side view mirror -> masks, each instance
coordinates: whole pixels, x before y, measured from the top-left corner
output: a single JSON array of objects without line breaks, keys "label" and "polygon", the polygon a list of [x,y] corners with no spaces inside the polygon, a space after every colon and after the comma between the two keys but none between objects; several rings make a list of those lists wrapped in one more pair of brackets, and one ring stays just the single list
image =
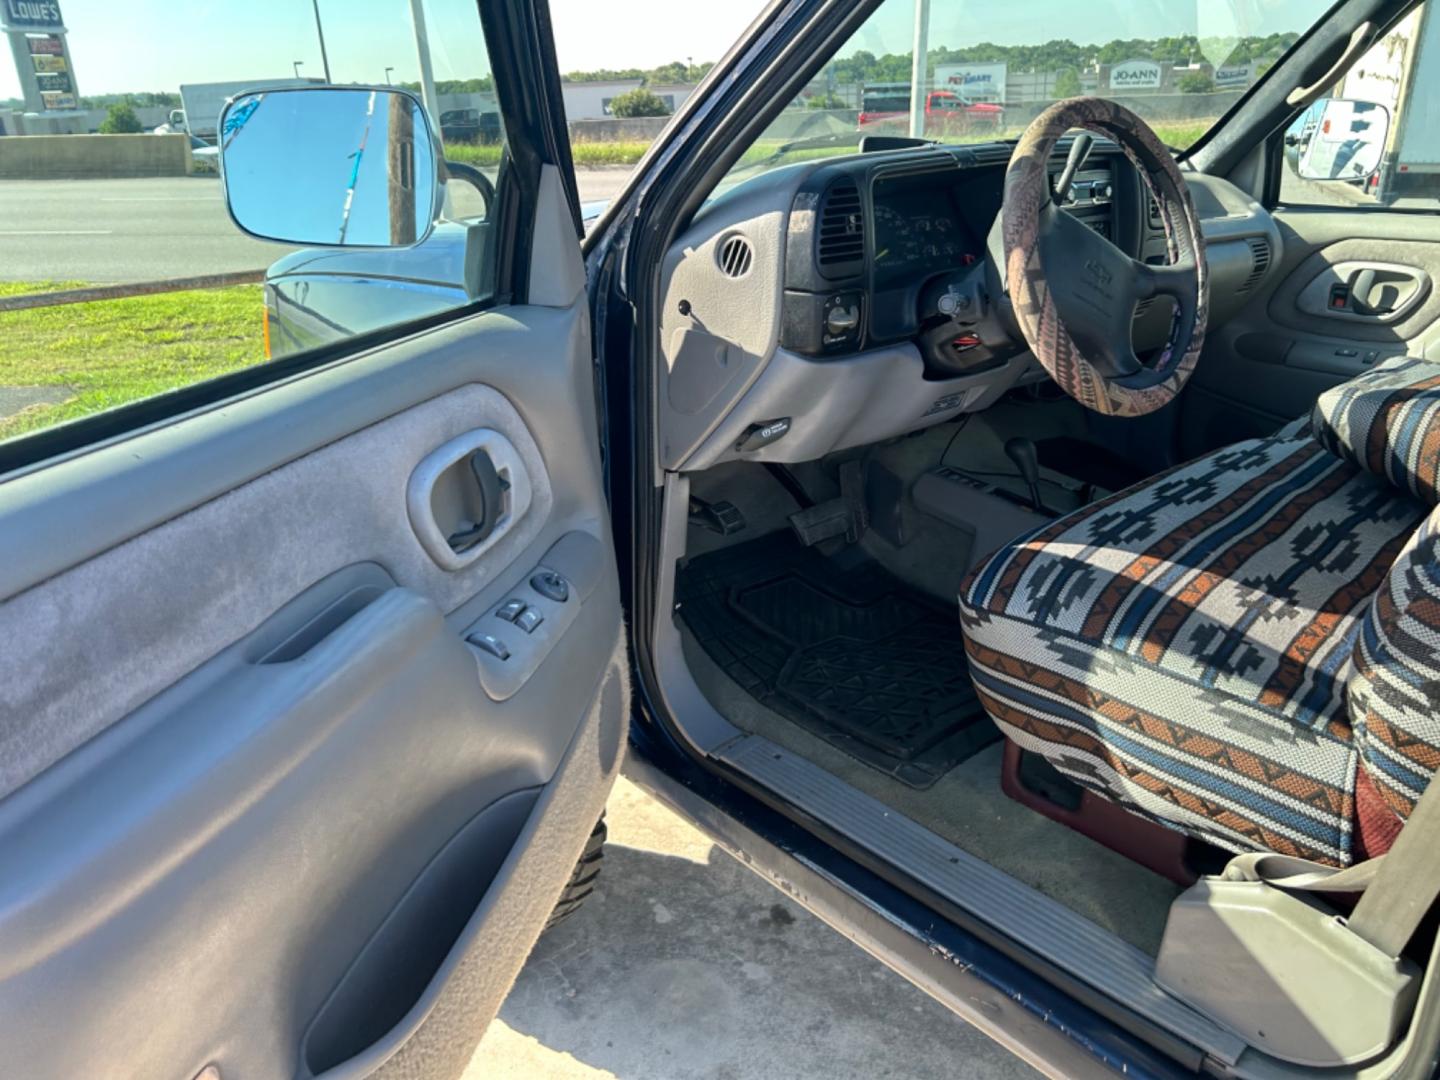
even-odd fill
[{"label": "side view mirror", "polygon": [[1390,124],[1390,112],[1385,106],[1377,103],[1335,98],[1329,98],[1315,103],[1295,121],[1285,135],[1286,156],[1296,174],[1305,180],[1363,182],[1379,168],[1385,150]]},{"label": "side view mirror", "polygon": [[415,96],[402,90],[322,85],[247,92],[230,99],[220,117],[221,168],[230,215],[240,229],[259,238],[309,246],[404,248],[423,241],[434,227],[442,192],[438,176],[435,142],[424,108]]},{"label": "side view mirror", "polygon": [[456,180],[471,187],[481,201],[480,213],[472,216],[487,217],[496,200],[496,193],[492,181],[479,169],[469,164],[444,160],[443,166],[445,180]]}]

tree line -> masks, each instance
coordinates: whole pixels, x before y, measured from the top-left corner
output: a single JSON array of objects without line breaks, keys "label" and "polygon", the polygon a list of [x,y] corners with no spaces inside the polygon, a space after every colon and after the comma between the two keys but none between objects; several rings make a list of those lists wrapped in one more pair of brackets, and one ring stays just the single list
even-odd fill
[{"label": "tree line", "polygon": [[[1153,39],[1115,39],[1103,44],[1083,44],[1061,38],[1037,45],[1001,45],[987,42],[958,48],[941,46],[928,50],[930,66],[959,63],[1004,62],[1015,71],[1047,73],[1074,72],[1139,58],[1185,66],[1222,54],[1225,66],[1277,60],[1299,37],[1297,31],[1239,38],[1235,42],[1202,39],[1195,35],[1170,36]],[[911,72],[911,52],[878,55],[864,49],[833,61],[829,69],[838,83],[856,84],[908,80]],[[714,63],[693,64],[677,61],[654,68],[601,69],[569,72],[562,78],[571,83],[638,80],[644,85],[696,82],[708,72]]]},{"label": "tree line", "polygon": [[[1237,39],[1227,56],[1218,42],[1204,41],[1193,34],[1151,39],[1116,39],[1102,45],[1077,43],[1063,38],[1037,45],[999,45],[987,42],[961,48],[939,47],[929,50],[928,57],[931,66],[961,63],[1004,62],[1013,71],[1062,74],[1137,59],[1188,66],[1206,59],[1206,55],[1224,55],[1224,65],[1238,65],[1258,61],[1274,61],[1299,38],[1299,33],[1290,32]],[[909,80],[912,66],[910,52],[878,56],[865,49],[834,61],[830,69],[837,83],[858,84]]]},{"label": "tree line", "polygon": [[[1115,39],[1103,44],[1082,44],[1061,38],[1037,45],[1003,45],[983,43],[957,48],[939,46],[928,51],[930,66],[959,63],[1005,62],[1013,71],[1058,74],[1068,88],[1073,82],[1077,93],[1079,71],[1139,58],[1188,66],[1210,55],[1225,55],[1224,65],[1274,61],[1298,39],[1299,33],[1288,32],[1240,38],[1231,45],[1191,35],[1170,36],[1153,39]],[[837,85],[908,81],[911,73],[911,53],[889,53],[879,56],[865,49],[834,60],[828,69]],[[713,66],[713,62],[676,61],[650,68],[599,69],[567,72],[562,79],[571,83],[639,80],[643,86],[698,82]],[[141,92],[79,97],[81,108],[102,108],[116,103],[137,107],[180,105],[177,92]],[[493,78],[488,75],[474,78],[437,80],[437,93],[493,93]],[[400,86],[418,92],[419,82],[401,82]]]}]

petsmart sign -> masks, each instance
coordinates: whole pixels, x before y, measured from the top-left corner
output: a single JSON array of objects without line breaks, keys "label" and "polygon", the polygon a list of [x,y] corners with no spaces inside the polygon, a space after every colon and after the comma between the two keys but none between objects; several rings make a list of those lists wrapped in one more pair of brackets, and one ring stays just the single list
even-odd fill
[{"label": "petsmart sign", "polygon": [[1149,60],[1132,60],[1110,66],[1109,85],[1111,90],[1120,91],[1157,89],[1161,86],[1163,73],[1160,64]]},{"label": "petsmart sign", "polygon": [[936,65],[934,89],[951,91],[971,102],[978,101],[1003,103],[1005,99],[1007,68],[1006,62]]}]

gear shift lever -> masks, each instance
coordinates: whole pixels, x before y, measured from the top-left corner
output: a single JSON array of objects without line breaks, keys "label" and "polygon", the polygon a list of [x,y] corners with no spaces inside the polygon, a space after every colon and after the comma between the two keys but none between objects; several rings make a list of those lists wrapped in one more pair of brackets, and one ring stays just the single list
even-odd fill
[{"label": "gear shift lever", "polygon": [[1048,513],[1041,501],[1039,487],[1039,469],[1037,449],[1033,441],[1028,438],[1019,436],[1008,439],[1004,445],[1004,451],[1014,465],[1027,486],[1032,507],[1038,513]]}]

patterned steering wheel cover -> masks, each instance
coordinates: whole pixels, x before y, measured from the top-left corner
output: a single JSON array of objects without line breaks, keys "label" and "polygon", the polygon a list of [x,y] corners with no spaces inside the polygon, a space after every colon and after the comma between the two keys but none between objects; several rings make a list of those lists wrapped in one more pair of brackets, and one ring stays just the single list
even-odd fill
[{"label": "patterned steering wheel cover", "polygon": [[[1208,311],[1208,274],[1203,239],[1193,201],[1170,152],[1143,120],[1120,104],[1100,98],[1075,98],[1055,103],[1035,118],[1015,147],[1005,179],[1002,225],[1007,277],[1017,319],[1032,351],[1060,387],[1087,408],[1108,415],[1133,417],[1153,412],[1173,400],[1193,371],[1203,346]],[[1074,127],[1090,130],[1118,142],[1159,204],[1171,262],[1193,254],[1197,277],[1196,308],[1193,329],[1188,341],[1181,341],[1184,319],[1173,319],[1168,342],[1158,358],[1136,377],[1114,378],[1102,374],[1086,359],[1068,331],[1052,301],[1040,252],[1040,211],[1052,197],[1050,159],[1056,142]]]}]

